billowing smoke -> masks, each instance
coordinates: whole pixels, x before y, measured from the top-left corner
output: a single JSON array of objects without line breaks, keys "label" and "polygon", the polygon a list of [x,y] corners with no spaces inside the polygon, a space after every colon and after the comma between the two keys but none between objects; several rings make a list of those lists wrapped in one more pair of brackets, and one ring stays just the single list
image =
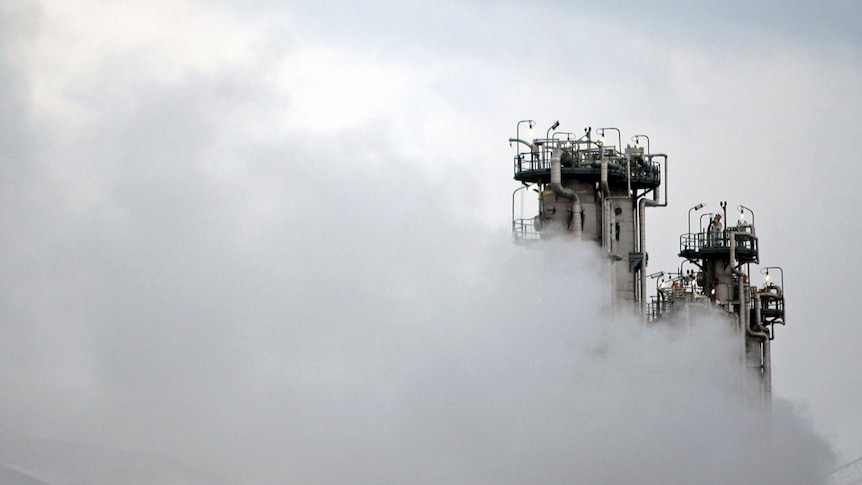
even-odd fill
[{"label": "billowing smoke", "polygon": [[[6,283],[21,293],[5,315],[2,427],[9,434],[154,453],[191,466],[215,482],[241,483],[816,483],[830,464],[830,449],[789,404],[777,398],[771,414],[763,412],[757,398],[747,393],[735,335],[730,325],[715,315],[696,316],[690,323],[650,326],[632,317],[628,308],[609,308],[603,266],[593,244],[556,242],[525,249],[511,244],[505,231],[490,232],[457,213],[471,180],[452,186],[437,181],[420,165],[380,151],[378,144],[345,134],[346,145],[315,150],[310,145],[274,146],[265,151],[242,147],[207,166],[170,157],[156,166],[102,167],[101,200],[81,211],[59,202],[44,207],[43,222],[6,240],[27,271]],[[30,464],[7,444],[1,462],[45,479],[63,473]],[[123,471],[99,472],[112,458],[101,456],[87,472],[74,472],[94,483],[116,481]],[[167,125],[150,134],[158,139],[179,128]],[[76,176],[63,183],[84,183]]]},{"label": "billowing smoke", "polygon": [[[508,171],[476,177],[466,163],[404,156],[382,128],[304,136],[279,127],[278,91],[245,84],[266,77],[257,72],[193,77],[170,87],[125,74],[124,64],[99,66],[94,85],[70,83],[65,114],[39,116],[30,99],[34,83],[14,61],[25,57],[4,46],[1,71],[4,154],[0,247],[4,256],[0,350],[0,479],[14,483],[222,483],[643,483],[816,483],[830,463],[830,450],[792,405],[777,399],[770,415],[761,412],[758,400],[746,393],[735,334],[725,321],[709,315],[673,325],[651,327],[608,304],[603,264],[592,243],[555,243],[527,249],[510,244],[506,229],[494,231],[477,222],[472,208],[487,177],[508,177]],[[499,218],[505,226],[509,201],[503,196]],[[133,51],[117,58],[136,66]]]}]

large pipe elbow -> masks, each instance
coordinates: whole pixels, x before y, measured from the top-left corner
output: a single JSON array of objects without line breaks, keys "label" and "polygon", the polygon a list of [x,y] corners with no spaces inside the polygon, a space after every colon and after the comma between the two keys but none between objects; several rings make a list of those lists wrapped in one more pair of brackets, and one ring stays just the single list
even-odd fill
[{"label": "large pipe elbow", "polygon": [[602,193],[605,198],[609,196],[610,192],[608,182],[608,161],[606,157],[601,157],[601,176],[600,181],[601,189]]},{"label": "large pipe elbow", "polygon": [[[769,336],[766,332],[760,331],[753,331],[750,327],[746,327],[746,334],[749,336],[760,339],[761,341],[765,343],[769,342]],[[758,326],[762,328],[762,326],[758,324]]]},{"label": "large pipe elbow", "polygon": [[574,219],[574,235],[579,238],[581,235],[581,222],[580,218],[581,208],[581,203],[579,197],[575,191],[571,189],[563,187],[561,181],[561,149],[555,149],[552,154],[551,161],[551,188],[555,195],[572,201],[572,212]]},{"label": "large pipe elbow", "polygon": [[563,187],[561,181],[561,149],[555,149],[552,154],[551,161],[551,190],[558,196],[580,203],[577,193],[574,190]]}]

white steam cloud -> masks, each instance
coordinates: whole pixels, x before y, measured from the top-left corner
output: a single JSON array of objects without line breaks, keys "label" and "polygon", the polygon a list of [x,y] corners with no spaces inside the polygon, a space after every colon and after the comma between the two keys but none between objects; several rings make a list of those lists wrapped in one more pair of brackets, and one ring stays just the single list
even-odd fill
[{"label": "white steam cloud", "polygon": [[[621,311],[609,314],[601,260],[591,244],[550,244],[531,250],[511,245],[505,231],[490,232],[465,215],[480,182],[465,166],[447,165],[444,179],[420,160],[406,160],[380,126],[366,132],[344,130],[316,138],[278,132],[282,98],[263,82],[266,72],[191,75],[175,85],[123,80],[125,64],[101,66],[92,85],[69,83],[69,95],[86,115],[74,120],[37,116],[32,104],[32,79],[15,63],[22,55],[0,46],[4,154],[0,247],[3,256],[0,355],[0,480],[9,483],[357,483],[501,484],[510,483],[712,483],[811,484],[821,479],[831,463],[831,451],[791,405],[778,399],[768,419],[744,392],[734,333],[720,320],[706,315],[689,325],[648,327]],[[116,57],[134,66],[134,51]],[[263,125],[273,133],[247,128],[248,122]],[[2,25],[25,25],[7,16]]]},{"label": "white steam cloud", "polygon": [[[6,317],[15,345],[6,338],[2,360],[6,404],[0,415],[6,433],[159,453],[200,470],[199,483],[630,483],[653,484],[720,483],[817,484],[831,463],[831,451],[789,404],[777,399],[770,417],[762,414],[756,400],[745,394],[733,329],[717,317],[704,315],[690,325],[646,326],[622,310],[609,314],[600,259],[592,244],[548,244],[531,250],[511,245],[505,232],[492,233],[453,218],[446,205],[458,190],[428,181],[420,167],[407,163],[383,167],[372,163],[376,148],[356,137],[352,162],[328,151],[287,165],[281,148],[251,157],[239,175],[229,178],[181,162],[167,179],[159,168],[118,170],[102,207],[74,216],[62,204],[47,210],[78,230],[69,238],[42,227],[22,236],[42,241],[40,254],[17,250],[33,271],[20,282],[39,298],[19,300]],[[59,474],[26,462],[7,445],[0,463],[46,480]],[[122,472],[100,473],[96,464],[75,476],[92,483],[110,483]]]}]

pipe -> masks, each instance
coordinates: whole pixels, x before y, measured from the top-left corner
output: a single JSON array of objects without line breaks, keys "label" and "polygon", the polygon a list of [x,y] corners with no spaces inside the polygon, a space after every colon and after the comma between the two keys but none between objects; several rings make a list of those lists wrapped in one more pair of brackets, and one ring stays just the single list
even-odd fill
[{"label": "pipe", "polygon": [[609,240],[606,250],[609,254],[613,252],[614,230],[616,217],[612,210],[611,201],[615,199],[624,200],[629,200],[631,196],[630,175],[630,169],[627,175],[628,194],[625,196],[610,196],[608,180],[608,160],[603,157],[601,164],[601,174],[600,185],[602,193],[603,205],[602,210],[603,226],[606,220],[610,222],[603,228],[603,239]]},{"label": "pipe", "polygon": [[[755,331],[751,329],[751,325],[748,321],[748,308],[743,308],[745,315],[745,336],[759,339],[761,343],[762,375],[762,389],[768,396],[771,392],[771,352],[769,335],[764,331]],[[755,293],[755,298],[756,308],[755,306],[756,318],[760,315],[759,300],[759,294]],[[758,319],[757,324],[758,328],[763,328]],[[742,287],[741,277],[740,279],[740,287]]]},{"label": "pipe", "polygon": [[640,301],[642,314],[646,316],[646,272],[645,272],[647,261],[646,262],[645,240],[646,236],[645,225],[645,206],[656,207],[662,206],[653,200],[642,197],[638,202],[638,222],[639,226],[638,239],[638,252],[644,255],[640,271]]},{"label": "pipe", "polygon": [[602,196],[602,243],[603,253],[606,254],[610,253],[610,227],[609,206],[608,197],[610,193],[608,182],[608,161],[606,157],[602,156],[600,162],[600,175],[601,173],[600,184]]},{"label": "pipe", "polygon": [[763,389],[767,396],[771,396],[771,343],[768,337],[762,339],[763,351]]},{"label": "pipe", "polygon": [[[530,150],[531,158],[534,162],[537,154],[536,146],[533,144],[523,140],[519,138],[508,138],[511,147],[511,143],[514,142],[520,143],[526,145]],[[516,173],[521,171],[522,167],[523,157],[521,152],[516,149],[516,159],[518,160],[517,165]]]},{"label": "pipe", "polygon": [[630,197],[632,192],[631,185],[631,161],[627,159],[626,158],[627,172],[627,186],[628,194]]},{"label": "pipe", "polygon": [[[729,265],[732,274],[736,275],[738,283],[739,309],[738,317],[740,329],[740,335],[742,338],[742,347],[743,351],[742,358],[742,363],[744,369],[747,364],[747,359],[748,347],[747,343],[748,325],[746,319],[748,313],[744,303],[745,298],[743,277],[744,273],[737,268],[736,255],[736,231],[726,231],[730,246]],[[730,303],[733,299],[728,297],[728,311],[732,311],[732,307]]]},{"label": "pipe", "polygon": [[608,161],[606,157],[601,157],[601,177],[600,181],[603,198],[607,197],[610,193],[608,183]]},{"label": "pipe", "polygon": [[[746,344],[746,337],[752,337],[760,340],[762,346],[761,351],[763,382],[763,391],[767,394],[771,394],[771,353],[769,335],[763,331],[752,331],[749,319],[750,315],[749,309],[746,303],[747,295],[745,291],[744,273],[736,267],[736,235],[741,233],[734,231],[728,232],[730,243],[730,267],[733,274],[737,275],[739,283],[740,313],[740,323],[744,331],[743,343]],[[759,318],[760,313],[759,298],[759,294],[755,294],[755,300],[756,304],[755,309],[758,327],[762,328]]]},{"label": "pipe", "polygon": [[743,292],[744,277],[745,275],[742,271],[737,268],[736,253],[736,235],[739,233],[735,231],[726,231],[730,244],[730,257],[729,264],[732,274],[736,275],[738,279],[739,290],[740,322],[743,328],[748,329],[748,312],[744,310],[745,298],[746,296]]},{"label": "pipe", "polygon": [[526,145],[531,148],[531,152],[535,151],[535,147],[533,144],[518,138],[509,138],[508,140],[510,143],[515,142],[521,143]]},{"label": "pipe", "polygon": [[640,301],[643,314],[646,312],[646,274],[644,270],[646,265],[645,248],[645,208],[647,205],[651,207],[666,207],[668,204],[668,183],[667,154],[652,154],[648,155],[650,160],[654,157],[662,157],[664,160],[664,183],[665,189],[664,200],[660,204],[655,198],[658,194],[654,191],[654,199],[649,199],[642,197],[638,202],[638,216],[639,232],[637,250],[644,255],[644,259],[640,276],[640,284],[641,290]]},{"label": "pipe", "polygon": [[755,320],[759,328],[763,328],[761,324],[762,319],[760,303],[760,294],[757,290],[754,293],[755,309],[754,307],[755,313]]},{"label": "pipe", "polygon": [[[602,146],[596,143],[598,149],[600,160],[600,184],[602,195],[602,239],[603,255],[610,255],[612,252],[612,237],[613,225],[611,220],[610,195],[610,191],[608,183],[608,159],[604,155],[604,151]],[[609,275],[608,282],[611,292],[612,311],[616,312],[613,303],[616,300],[615,295],[616,288],[615,281],[615,272],[613,268],[613,262],[609,261]],[[588,149],[591,140],[587,131]]]},{"label": "pipe", "polygon": [[[771,342],[769,336],[764,330],[756,332],[750,330],[748,334],[753,337],[760,337],[763,347],[762,353],[763,363],[763,388],[766,394],[771,394]],[[758,328],[762,329],[761,320],[762,322],[760,295],[759,291],[755,291],[755,318]]]},{"label": "pipe", "polygon": [[561,183],[561,163],[560,159],[561,153],[561,149],[555,148],[552,153],[551,162],[551,186],[552,190],[556,195],[573,201],[574,229],[575,238],[580,238],[581,234],[581,223],[580,219],[581,207],[580,199],[574,190],[563,187]]},{"label": "pipe", "polygon": [[[656,154],[655,156],[663,157],[665,162],[665,199],[663,203],[659,203],[655,198],[647,199],[644,195],[638,200],[637,211],[637,224],[638,228],[636,240],[636,251],[644,255],[644,259],[639,276],[640,284],[640,290],[639,301],[641,305],[641,310],[644,315],[646,311],[646,277],[645,268],[646,264],[645,249],[646,245],[645,222],[645,208],[647,205],[651,207],[667,207],[667,156],[663,154]],[[650,161],[652,160],[652,156],[650,156]],[[654,198],[656,193],[654,190]]]},{"label": "pipe", "polygon": [[607,210],[609,219],[607,235],[609,240],[608,247],[608,253],[613,253],[616,248],[615,239],[614,229],[617,223],[617,217],[613,208],[611,204],[611,200],[609,197],[608,202],[608,210]]},{"label": "pipe", "polygon": [[[666,207],[668,204],[668,176],[667,159],[667,155],[659,153],[660,154],[652,154],[648,155],[651,162],[653,157],[659,157],[663,158],[664,162],[664,199],[662,203],[654,206],[657,207]],[[654,200],[658,201],[657,200],[657,194],[658,193],[654,192]]]},{"label": "pipe", "polygon": [[763,349],[764,368],[763,371],[763,390],[768,400],[771,396],[772,387],[771,370],[771,341],[767,338],[762,341]]}]

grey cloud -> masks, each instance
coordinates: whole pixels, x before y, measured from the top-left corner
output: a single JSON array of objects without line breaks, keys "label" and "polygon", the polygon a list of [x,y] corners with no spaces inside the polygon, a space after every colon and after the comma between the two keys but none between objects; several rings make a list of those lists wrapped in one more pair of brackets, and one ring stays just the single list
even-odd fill
[{"label": "grey cloud", "polygon": [[[70,412],[59,388],[48,387],[39,394],[19,385],[12,405],[34,422],[65,421],[61,427],[37,426],[41,433],[60,433],[68,438],[157,451],[211,470],[228,479],[250,482],[293,481],[376,483],[390,481],[508,483],[542,480],[685,482],[717,474],[730,480],[751,476],[782,483],[818,477],[829,449],[791,416],[778,412],[779,429],[806,443],[799,473],[776,467],[760,472],[761,460],[746,444],[752,419],[742,414],[717,363],[729,358],[722,334],[704,326],[705,336],[678,341],[663,333],[638,338],[634,321],[606,321],[592,296],[600,273],[589,246],[530,251],[508,245],[505,235],[451,222],[444,196],[469,188],[470,180],[448,188],[427,183],[423,167],[381,150],[361,133],[344,133],[337,138],[350,144],[328,146],[323,138],[291,139],[264,152],[239,142],[221,155],[248,167],[248,173],[227,182],[212,183],[212,166],[200,151],[224,132],[209,127],[204,137],[171,150],[172,138],[197,119],[205,124],[210,115],[195,109],[194,95],[182,90],[146,102],[141,112],[110,121],[102,142],[84,145],[83,160],[101,153],[133,153],[134,163],[116,163],[123,155],[101,156],[98,170],[111,173],[103,205],[123,216],[91,220],[100,210],[75,215],[62,205],[49,207],[54,219],[68,222],[39,235],[49,241],[32,262],[44,268],[32,282],[46,291],[46,331],[75,331],[82,338],[61,345],[84,348],[92,363],[76,370],[90,386],[72,390],[79,410]],[[249,175],[263,169],[272,204],[287,200],[284,207],[246,227],[255,231],[255,252],[246,253],[239,235]],[[37,379],[74,364],[60,355],[36,365]],[[27,371],[27,364],[8,356],[4,368]],[[566,312],[573,295],[580,295],[577,315]],[[28,408],[34,398],[59,404]],[[43,345],[33,335],[22,346]],[[161,146],[136,151],[139,143]],[[8,419],[5,426],[25,433]]]},{"label": "grey cloud", "polygon": [[[460,203],[486,182],[456,171],[443,181],[421,160],[403,155],[396,142],[380,130],[356,128],[320,135],[251,136],[241,128],[282,108],[253,74],[190,77],[176,85],[95,82],[77,87],[95,119],[90,125],[53,130],[19,117],[12,127],[25,140],[9,165],[19,167],[9,183],[17,195],[3,214],[2,248],[9,261],[4,277],[2,384],[9,398],[0,415],[5,432],[156,452],[216,473],[227,481],[346,483],[414,482],[509,483],[545,481],[692,483],[720,476],[727,482],[807,483],[816,480],[829,464],[830,450],[792,406],[777,399],[772,434],[760,432],[758,416],[741,409],[735,367],[722,365],[732,358],[732,341],[709,317],[690,331],[640,330],[634,321],[606,319],[596,287],[602,273],[588,246],[529,251],[509,245],[505,231],[484,229],[462,215]],[[26,112],[26,76],[8,67],[13,105]]]}]

